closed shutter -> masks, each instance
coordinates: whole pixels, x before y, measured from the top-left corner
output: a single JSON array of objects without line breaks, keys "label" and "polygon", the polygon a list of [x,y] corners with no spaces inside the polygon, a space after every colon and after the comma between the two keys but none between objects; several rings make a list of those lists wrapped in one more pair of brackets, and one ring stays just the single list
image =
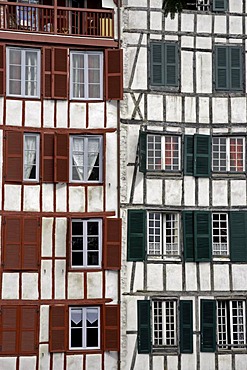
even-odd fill
[{"label": "closed shutter", "polygon": [[120,219],[109,218],[105,220],[105,234],[104,257],[104,266],[106,269],[119,270],[121,267],[121,219]]},{"label": "closed shutter", "polygon": [[38,339],[37,335],[38,331],[38,307],[36,306],[24,306],[19,308],[21,309],[20,316],[20,331],[19,329],[20,337],[20,348],[19,350],[21,355],[30,354],[36,354],[38,351]]},{"label": "closed shutter", "polygon": [[168,86],[177,86],[178,84],[178,48],[177,44],[166,43],[165,45],[164,43],[165,49],[165,85]]},{"label": "closed shutter", "polygon": [[106,100],[123,100],[123,50],[121,49],[111,50],[113,49],[105,49],[105,62],[106,80],[106,84],[105,88],[106,94]]},{"label": "closed shutter", "polygon": [[5,65],[5,46],[4,44],[0,44],[0,96],[4,95],[5,91],[5,73],[4,69]]},{"label": "closed shutter", "polygon": [[5,180],[9,182],[22,182],[23,176],[23,133],[16,131],[6,131],[6,151],[5,174]]},{"label": "closed shutter", "polygon": [[119,351],[120,349],[120,306],[118,305],[106,305],[104,308],[104,339],[105,351]]},{"label": "closed shutter", "polygon": [[4,234],[3,257],[3,266],[4,270],[21,270],[21,229],[22,229],[21,225],[22,219],[19,217],[4,217]]},{"label": "closed shutter", "polygon": [[151,337],[150,316],[150,301],[148,300],[139,300],[137,301],[138,307],[138,353],[143,354],[147,354],[151,352]]},{"label": "closed shutter", "polygon": [[156,85],[154,86],[160,85],[164,85],[165,77],[165,73],[164,69],[165,63],[165,57],[163,49],[163,43],[151,43],[151,63],[150,61],[151,69],[150,73],[151,77],[151,85]]},{"label": "closed shutter", "polygon": [[230,68],[230,84],[229,88],[232,90],[241,90],[242,88],[242,48],[238,47],[233,47],[232,45],[229,50],[229,54],[230,62],[229,60]]},{"label": "closed shutter", "polygon": [[211,172],[211,137],[208,135],[195,135],[194,138],[194,175],[196,176],[205,177],[209,177]]},{"label": "closed shutter", "polygon": [[68,95],[68,52],[67,48],[54,48],[53,50],[54,56],[53,61],[54,59],[54,79],[53,94],[53,98],[58,99],[67,99]]},{"label": "closed shutter", "polygon": [[229,71],[228,58],[228,51],[227,47],[223,46],[217,46],[216,49],[216,89],[221,90],[225,90],[229,88],[228,71]]},{"label": "closed shutter", "polygon": [[226,11],[227,9],[227,0],[213,0],[213,11]]},{"label": "closed shutter", "polygon": [[52,98],[52,52],[52,48],[44,47],[43,50],[43,94],[45,98]]},{"label": "closed shutter", "polygon": [[69,176],[69,136],[66,134],[56,134],[55,137],[55,182],[68,182]]},{"label": "closed shutter", "polygon": [[67,348],[67,320],[67,313],[66,306],[62,305],[60,305],[55,306],[51,306],[50,309],[50,346],[49,348],[50,352],[64,352]]},{"label": "closed shutter", "polygon": [[193,302],[190,300],[183,300],[181,301],[180,302],[180,347],[181,353],[193,353]]},{"label": "closed shutter", "polygon": [[194,173],[194,136],[190,135],[186,135],[184,139],[184,174],[187,175],[193,175]]},{"label": "closed shutter", "polygon": [[246,262],[247,260],[247,212],[230,212],[230,253],[231,261],[236,262]]},{"label": "closed shutter", "polygon": [[194,248],[194,213],[190,211],[185,211],[182,213],[183,221],[183,232],[184,252],[184,258],[186,262],[190,262],[194,261],[195,257]]},{"label": "closed shutter", "polygon": [[147,161],[146,157],[147,157],[146,153],[147,149],[147,136],[146,132],[140,131],[139,134],[139,168],[140,172],[141,172],[145,173],[147,169],[147,165],[146,161]]},{"label": "closed shutter", "polygon": [[12,354],[16,355],[18,352],[17,344],[18,324],[18,307],[16,306],[17,307],[2,306],[1,309],[1,351],[0,353],[8,355],[12,355]]},{"label": "closed shutter", "polygon": [[199,212],[194,212],[194,229],[195,235],[194,239],[195,247],[195,260],[198,261],[210,261],[211,259],[211,247],[212,243],[211,236],[211,212],[205,212],[201,211]]},{"label": "closed shutter", "polygon": [[127,239],[128,237],[127,246],[127,261],[142,261],[145,259],[146,243],[146,210],[128,210],[128,224]]},{"label": "closed shutter", "polygon": [[23,233],[22,256],[22,270],[37,270],[39,265],[40,249],[40,220],[37,218],[29,218],[25,217],[23,221]]},{"label": "closed shutter", "polygon": [[216,346],[216,301],[212,300],[201,300],[201,352],[215,352]]},{"label": "closed shutter", "polygon": [[44,133],[43,138],[43,153],[42,157],[43,163],[43,179],[42,177],[43,182],[54,182],[54,134],[52,134]]}]

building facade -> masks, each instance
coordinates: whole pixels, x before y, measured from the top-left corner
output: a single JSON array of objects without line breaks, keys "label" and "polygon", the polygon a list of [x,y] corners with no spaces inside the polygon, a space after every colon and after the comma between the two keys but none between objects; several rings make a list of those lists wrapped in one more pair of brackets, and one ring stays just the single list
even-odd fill
[{"label": "building facade", "polygon": [[155,369],[180,370],[245,370],[247,361],[246,342],[247,238],[246,153],[246,0],[208,0],[188,1],[183,11],[173,19],[164,17],[161,0],[124,0],[123,5],[124,95],[121,111],[121,187],[121,211],[123,227],[122,306],[122,326],[121,369],[126,370]]}]

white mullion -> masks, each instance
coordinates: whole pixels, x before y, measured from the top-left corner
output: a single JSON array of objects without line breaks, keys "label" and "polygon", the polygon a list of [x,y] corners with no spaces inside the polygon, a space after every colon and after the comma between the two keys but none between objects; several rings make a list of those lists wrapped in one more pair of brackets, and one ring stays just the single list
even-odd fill
[{"label": "white mullion", "polygon": [[230,301],[229,304],[229,308],[230,314],[229,312],[230,318],[230,332],[231,344],[233,344],[233,312],[232,301]]},{"label": "white mullion", "polygon": [[86,321],[87,307],[82,307],[82,317],[83,315],[82,324],[82,348],[85,349],[86,349],[86,345],[87,341],[86,342],[87,336],[87,328]]},{"label": "white mullion", "polygon": [[21,50],[21,96],[26,96],[25,91],[25,76],[26,60],[26,50]]},{"label": "white mullion", "polygon": [[178,137],[178,169],[180,172],[181,166],[181,137]]},{"label": "white mullion", "polygon": [[245,172],[245,138],[242,138],[243,150],[243,155],[242,159],[243,163],[243,172]]},{"label": "white mullion", "polygon": [[103,164],[102,160],[103,156],[103,145],[102,140],[103,140],[102,136],[98,138],[99,144],[99,182],[103,180],[102,179]]},{"label": "white mullion", "polygon": [[87,245],[88,239],[87,226],[87,222],[89,221],[85,220],[82,220],[83,226],[83,266],[87,266],[88,259],[87,256]]},{"label": "white mullion", "polygon": [[165,159],[166,161],[165,154],[165,137],[163,134],[161,137],[161,170],[165,170]]},{"label": "white mullion", "polygon": [[230,138],[226,138],[226,171],[230,171]]},{"label": "white mullion", "polygon": [[103,99],[103,53],[101,53],[99,54],[100,62],[100,99]]},{"label": "white mullion", "polygon": [[167,301],[163,301],[162,304],[162,345],[166,345],[167,344],[166,331],[166,304],[165,306],[166,302]]},{"label": "white mullion", "polygon": [[83,158],[83,181],[88,181],[88,174],[87,176],[88,170],[88,137],[85,137],[81,139],[84,141],[84,146],[83,144],[84,149]]},{"label": "white mullion", "polygon": [[85,95],[85,99],[89,99],[89,95],[88,82],[88,72],[89,74],[88,67],[88,55],[86,52],[84,55],[84,81]]}]

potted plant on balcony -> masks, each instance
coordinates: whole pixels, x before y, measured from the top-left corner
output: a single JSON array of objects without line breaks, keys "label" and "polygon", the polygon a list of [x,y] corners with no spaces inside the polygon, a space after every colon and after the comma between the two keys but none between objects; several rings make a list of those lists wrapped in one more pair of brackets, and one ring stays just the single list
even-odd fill
[{"label": "potted plant on balcony", "polygon": [[164,11],[165,16],[168,16],[166,15],[170,14],[171,18],[174,19],[176,13],[177,13],[181,12],[185,5],[186,5],[187,1],[188,0],[163,0],[163,3],[162,8]]}]

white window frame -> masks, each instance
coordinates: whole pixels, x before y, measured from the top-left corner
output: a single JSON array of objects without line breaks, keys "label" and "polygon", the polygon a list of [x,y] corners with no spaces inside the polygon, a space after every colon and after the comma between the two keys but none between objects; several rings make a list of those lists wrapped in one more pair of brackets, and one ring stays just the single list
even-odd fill
[{"label": "white window frame", "polygon": [[[40,135],[35,133],[24,133],[23,138],[23,180],[29,182],[39,182],[40,164]],[[35,163],[36,169],[36,176],[34,179],[26,178],[25,177],[25,139],[28,137],[35,137],[36,143],[36,165]]]},{"label": "white window frame", "polygon": [[[71,51],[70,54],[70,99],[73,100],[103,100],[103,52],[91,51]],[[89,96],[88,83],[88,56],[90,55],[98,55],[100,59],[100,93],[99,97],[95,98],[93,98]],[[83,55],[84,59],[84,96],[82,97],[77,97],[73,95],[73,88],[74,84],[73,79],[73,71],[74,73],[73,64],[73,56],[75,55]]]},{"label": "white window frame", "polygon": [[[91,268],[89,269],[101,268],[102,262],[102,220],[100,219],[72,219],[71,222],[81,222],[83,225],[83,263],[84,261],[86,262],[82,265],[73,265],[72,262],[72,239],[74,235],[72,233],[72,224],[71,227],[71,252],[70,250],[71,256],[71,268],[74,269]],[[87,240],[88,242],[87,226],[89,222],[97,222],[98,224],[98,229],[99,233],[98,236],[99,250],[98,248],[99,264],[97,265],[88,265],[88,245]]]},{"label": "white window frame", "polygon": [[[86,183],[90,182],[94,183],[98,183],[102,182],[103,170],[103,137],[99,135],[70,135],[70,182],[79,183]],[[99,140],[99,179],[97,180],[89,180],[87,177],[85,169],[89,168],[88,167],[88,141],[90,138]],[[78,179],[73,179],[73,139],[76,138],[81,138],[84,142],[84,157],[83,161],[84,173],[84,177],[82,180]]]},{"label": "white window frame", "polygon": [[[212,253],[214,257],[225,257],[229,256],[229,225],[228,214],[225,212],[212,212]],[[227,242],[222,244],[221,239],[225,237],[221,232],[225,229],[221,226],[224,221],[226,222],[226,236]],[[218,237],[220,239],[219,243],[214,243],[214,237]],[[219,222],[219,228],[215,228],[214,226],[214,222]],[[225,220],[223,219],[225,216]],[[217,219],[218,216],[218,221]]]},{"label": "white window frame", "polygon": [[[181,136],[166,134],[168,135],[147,134],[147,159],[146,157],[147,165],[147,171],[163,171],[176,172],[181,170]],[[172,151],[171,162],[170,166],[166,164],[166,141],[171,138],[171,145],[174,140],[178,141],[173,144],[178,144],[178,150],[177,150],[178,155],[177,158],[174,154],[176,151]],[[149,140],[153,140],[154,147],[151,151],[149,148],[149,144],[152,144]],[[150,158],[154,158],[154,164],[150,164],[149,161]],[[157,168],[156,160],[160,161],[160,168]],[[157,145],[161,145],[161,149],[157,149]],[[173,162],[178,158],[178,164]],[[149,155],[149,152],[152,152],[152,156]]]},{"label": "white window frame", "polygon": [[[152,327],[153,331],[152,340],[153,347],[157,348],[160,347],[171,347],[173,348],[177,346],[177,302],[174,300],[162,300],[154,299],[152,302]],[[157,327],[161,327],[161,330],[157,329]]]},{"label": "white window frame", "polygon": [[[69,310],[69,349],[72,350],[85,350],[90,349],[88,350],[100,349],[100,307],[91,306],[89,307],[70,307]],[[87,310],[90,309],[97,309],[98,313],[98,346],[96,347],[87,347],[86,344],[87,337],[86,328],[86,320]],[[80,310],[81,310],[82,314],[82,347],[72,347],[71,344],[72,331],[71,322],[71,314],[73,309]]]},{"label": "white window frame", "polygon": [[[40,98],[40,94],[41,66],[41,51],[38,49],[29,48],[7,47],[6,50],[6,92],[7,96],[23,97],[28,98]],[[25,93],[26,71],[25,66],[26,68],[26,52],[31,52],[29,51],[36,52],[37,56],[37,94],[35,95],[28,95]],[[12,93],[10,90],[10,74],[9,70],[10,62],[10,58],[9,54],[11,50],[16,50],[21,51],[21,94]]]},{"label": "white window frame", "polygon": [[[228,137],[222,136],[213,136],[212,145],[212,171],[215,172],[221,172],[219,173],[226,172],[237,173],[241,173],[245,172],[245,156],[246,158],[245,151],[245,137],[237,136],[232,136]],[[243,159],[242,157],[243,165],[243,169],[242,171],[238,171],[231,169],[231,162],[230,164],[231,159],[230,146],[230,140],[232,139],[236,139],[236,140],[240,139],[242,140],[243,154]],[[214,150],[214,139],[219,139],[219,141],[217,145],[220,147],[220,139],[225,139],[226,141],[226,157],[225,162],[226,160],[226,165],[225,169],[219,169],[219,165],[218,163],[217,168],[216,170],[214,164],[214,160],[218,159],[213,157],[216,152]],[[222,153],[219,149],[219,156],[218,161],[220,161],[220,157]]]}]

